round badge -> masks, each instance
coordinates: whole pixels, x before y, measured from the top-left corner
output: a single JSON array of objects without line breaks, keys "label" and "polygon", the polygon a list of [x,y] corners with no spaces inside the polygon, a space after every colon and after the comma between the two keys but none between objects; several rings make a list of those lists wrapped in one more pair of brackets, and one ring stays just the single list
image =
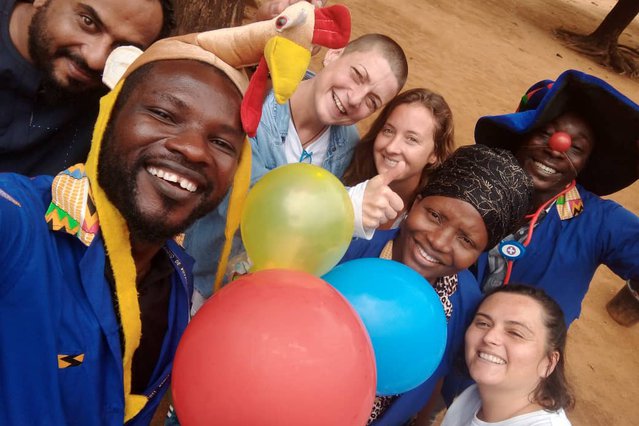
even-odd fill
[{"label": "round badge", "polygon": [[502,256],[508,260],[515,260],[521,258],[525,253],[525,246],[521,243],[517,241],[502,241],[499,246],[499,251]]}]

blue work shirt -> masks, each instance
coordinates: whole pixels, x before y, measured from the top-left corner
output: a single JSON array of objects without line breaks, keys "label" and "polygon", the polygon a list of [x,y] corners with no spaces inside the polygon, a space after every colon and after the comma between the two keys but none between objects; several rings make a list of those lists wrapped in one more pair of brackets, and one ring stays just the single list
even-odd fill
[{"label": "blue work shirt", "polygon": [[[49,424],[54,425],[122,425],[124,420],[124,389],[120,324],[114,309],[113,298],[105,273],[106,254],[99,231],[88,247],[75,236],[62,231],[51,231],[44,218],[51,199],[52,177],[42,176],[31,179],[20,175],[0,174],[0,288],[0,424],[7,425]],[[174,242],[168,240],[164,248],[173,266],[168,313],[168,327],[157,363],[144,394],[150,399],[142,411],[126,424],[132,425],[148,425],[168,386],[173,358],[179,339],[188,323],[192,286],[188,272],[191,262]]]},{"label": "blue work shirt", "polygon": [[[525,255],[514,262],[510,282],[530,285],[541,288],[561,306],[568,326],[580,316],[581,305],[596,270],[601,264],[605,264],[615,273],[625,279],[639,279],[639,217],[612,200],[605,200],[577,185],[583,206],[583,211],[571,218],[561,220],[557,208],[553,207],[542,221],[535,228],[530,242],[526,248]],[[488,254],[483,252],[477,263],[476,274],[479,283],[483,282],[488,268]]]}]

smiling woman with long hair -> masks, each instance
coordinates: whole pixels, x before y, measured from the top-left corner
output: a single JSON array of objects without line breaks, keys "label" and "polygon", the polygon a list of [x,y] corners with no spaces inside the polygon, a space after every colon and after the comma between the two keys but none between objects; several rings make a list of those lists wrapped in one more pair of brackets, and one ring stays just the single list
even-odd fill
[{"label": "smiling woman with long hair", "polygon": [[353,157],[341,180],[349,189],[356,216],[356,236],[370,238],[375,229],[388,229],[398,227],[419,191],[425,184],[430,173],[452,154],[454,147],[454,128],[452,111],[442,96],[428,89],[422,88],[415,88],[403,92],[388,103],[356,146]]},{"label": "smiling woman with long hair", "polygon": [[465,335],[465,361],[470,375],[476,383],[465,390],[451,405],[441,426],[491,425],[510,426],[544,425],[561,426],[571,425],[563,410],[572,408],[574,400],[565,377],[565,363],[566,327],[563,314],[558,304],[541,290],[530,286],[512,284],[495,289],[485,297]]}]

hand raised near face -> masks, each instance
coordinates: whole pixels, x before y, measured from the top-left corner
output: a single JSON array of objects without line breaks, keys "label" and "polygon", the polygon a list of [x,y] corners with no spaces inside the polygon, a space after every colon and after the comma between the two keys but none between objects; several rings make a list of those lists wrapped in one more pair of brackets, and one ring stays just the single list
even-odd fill
[{"label": "hand raised near face", "polygon": [[362,223],[365,229],[375,229],[387,222],[396,218],[399,213],[403,210],[404,204],[400,196],[391,189],[389,185],[395,180],[402,175],[406,166],[405,162],[399,162],[396,166],[384,173],[378,175],[369,180],[365,190],[362,206]]},{"label": "hand raised near face", "polygon": [[[280,14],[285,8],[301,0],[266,0],[261,4],[257,10],[256,15],[256,20],[261,21],[268,20],[273,18]],[[312,4],[316,7],[322,7],[326,4],[328,0],[306,0]]]}]

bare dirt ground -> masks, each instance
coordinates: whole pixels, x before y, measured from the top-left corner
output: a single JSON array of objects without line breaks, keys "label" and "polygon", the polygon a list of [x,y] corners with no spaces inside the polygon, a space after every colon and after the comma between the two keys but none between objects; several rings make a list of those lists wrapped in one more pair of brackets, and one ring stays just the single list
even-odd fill
[{"label": "bare dirt ground", "polygon": [[[446,97],[455,115],[457,141],[459,145],[472,143],[474,125],[479,116],[512,112],[527,88],[535,82],[547,78],[554,79],[565,69],[578,69],[595,75],[609,82],[633,100],[639,103],[639,82],[612,73],[586,58],[562,46],[552,35],[552,30],[561,27],[585,33],[591,32],[615,4],[614,0],[365,0],[330,0],[328,4],[343,3],[351,9],[353,24],[353,37],[369,32],[380,32],[391,36],[403,46],[409,58],[410,73],[406,88],[424,86],[437,91]],[[628,426],[639,424],[639,356],[635,353],[639,348],[639,325],[629,328],[619,326],[607,314],[605,304],[623,286],[623,282],[603,266],[596,275],[584,304],[581,318],[574,323],[569,332],[568,373],[577,395],[576,409],[568,415],[574,425]],[[611,197],[639,215],[639,182]],[[621,41],[632,46],[639,46],[639,19],[635,19],[621,37]],[[153,424],[161,425],[162,409]],[[360,129],[365,130],[372,119],[361,124]],[[316,68],[320,63],[321,53],[315,61]]]},{"label": "bare dirt ground", "polygon": [[[561,27],[585,33],[591,32],[615,4],[615,0],[398,0],[393,2],[376,0],[343,0],[351,10],[353,19],[353,37],[368,32],[380,32],[390,35],[404,47],[409,58],[410,74],[406,88],[424,86],[440,92],[449,101],[455,116],[457,141],[459,145],[472,143],[474,125],[479,116],[512,112],[527,88],[535,82],[547,78],[554,79],[565,69],[578,69],[595,75],[609,82],[633,100],[639,103],[639,82],[613,73],[561,45],[552,35],[552,30]],[[639,346],[639,325],[629,328],[621,327],[610,318],[604,306],[624,283],[603,266],[596,275],[584,304],[581,318],[574,323],[569,332],[568,363],[569,377],[576,391],[577,403],[575,410],[568,414],[574,425],[639,425],[639,357],[635,354]],[[639,182],[611,197],[639,214]],[[639,46],[639,19],[635,19],[621,37],[621,41],[632,46]],[[370,120],[360,127],[365,130]]]}]

